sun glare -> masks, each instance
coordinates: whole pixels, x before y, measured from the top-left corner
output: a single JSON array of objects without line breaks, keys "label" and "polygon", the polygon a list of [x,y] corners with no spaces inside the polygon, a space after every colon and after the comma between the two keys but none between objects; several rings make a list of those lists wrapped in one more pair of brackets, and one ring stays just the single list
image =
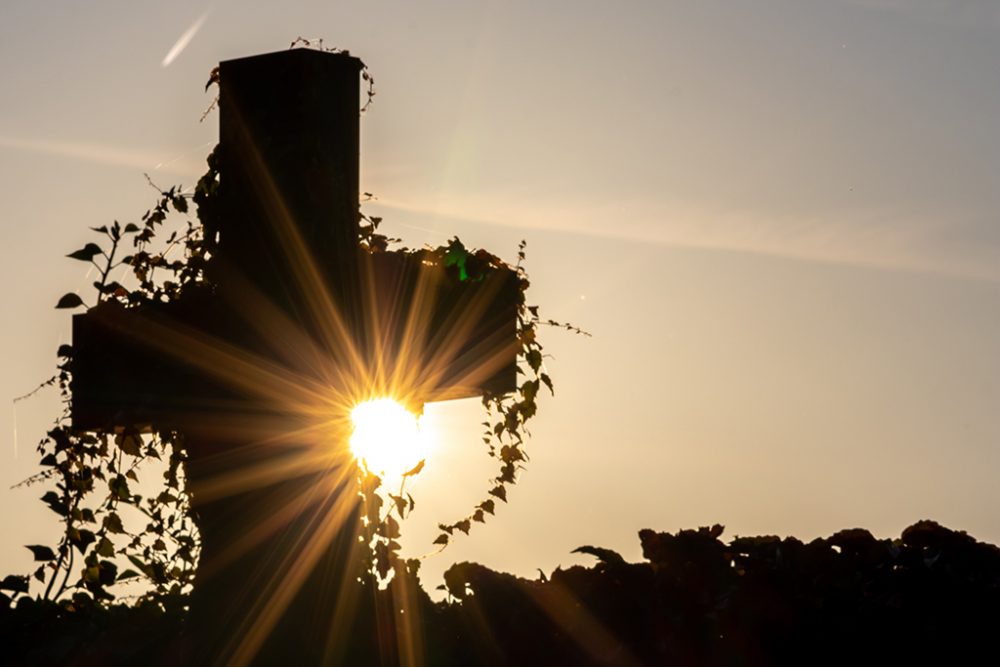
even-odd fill
[{"label": "sun glare", "polygon": [[399,477],[425,460],[429,451],[429,438],[422,421],[392,398],[378,398],[358,404],[352,411],[353,432],[350,441],[351,452],[368,470],[383,477]]}]

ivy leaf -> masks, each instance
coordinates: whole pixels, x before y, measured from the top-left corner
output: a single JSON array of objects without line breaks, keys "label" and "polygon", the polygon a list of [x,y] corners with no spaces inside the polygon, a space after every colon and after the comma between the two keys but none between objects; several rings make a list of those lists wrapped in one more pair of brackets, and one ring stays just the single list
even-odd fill
[{"label": "ivy leaf", "polygon": [[448,534],[440,534],[433,542],[433,544],[447,545],[449,541]]},{"label": "ivy leaf", "polygon": [[118,500],[128,501],[130,496],[130,492],[126,478],[120,474],[108,481],[108,488]]},{"label": "ivy leaf", "polygon": [[70,542],[78,548],[81,554],[86,552],[88,546],[96,540],[95,534],[89,530],[78,530],[72,529],[69,534]]},{"label": "ivy leaf", "polygon": [[140,228],[136,224],[132,223],[127,223],[123,231],[125,234],[138,232]]},{"label": "ivy leaf", "polygon": [[481,523],[485,523],[484,514],[483,509],[476,509],[472,517],[472,520]]},{"label": "ivy leaf", "polygon": [[553,384],[550,377],[547,374],[543,373],[539,375],[541,380],[546,386],[554,397],[554,389]]},{"label": "ivy leaf", "polygon": [[402,474],[403,477],[407,477],[415,475],[419,473],[423,468],[425,464],[426,459],[423,459],[410,470]]},{"label": "ivy leaf", "polygon": [[396,510],[400,517],[403,517],[407,506],[406,500],[402,496],[394,495],[390,494],[390,499],[394,502]]},{"label": "ivy leaf", "polygon": [[117,296],[126,295],[127,297],[127,291],[119,282],[115,281],[102,285],[99,281],[94,281],[94,287],[102,294],[113,294]]},{"label": "ivy leaf", "polygon": [[96,550],[99,555],[106,558],[113,557],[115,552],[113,543],[105,536],[101,538]]},{"label": "ivy leaf", "polygon": [[488,493],[500,499],[505,502],[507,502],[506,495],[506,488],[502,485],[498,485]]},{"label": "ivy leaf", "polygon": [[117,580],[121,581],[141,576],[139,572],[131,569],[126,569],[118,575]]},{"label": "ivy leaf", "polygon": [[533,402],[538,393],[539,383],[537,380],[531,380],[524,383],[520,388],[523,399],[526,402]]},{"label": "ivy leaf", "polygon": [[389,550],[385,544],[381,542],[376,544],[374,550],[375,566],[381,579],[385,579],[391,567],[390,561],[391,557]]},{"label": "ivy leaf", "polygon": [[117,564],[107,560],[102,560],[99,564],[99,580],[102,586],[110,586],[115,582],[117,574]]},{"label": "ivy leaf", "polygon": [[570,553],[580,553],[594,556],[599,559],[602,563],[610,565],[623,565],[627,563],[620,554],[610,549],[585,545],[575,549]]},{"label": "ivy leaf", "polygon": [[133,433],[127,433],[123,434],[115,435],[115,444],[121,448],[124,453],[134,456],[140,456],[141,454],[139,446],[140,442],[139,436]]},{"label": "ivy leaf", "polygon": [[64,309],[75,308],[82,305],[85,305],[83,301],[77,293],[67,293],[60,298],[55,307],[58,309]]},{"label": "ivy leaf", "polygon": [[[503,483],[515,483],[516,466],[511,462],[507,462],[502,467],[500,476],[496,479]],[[504,491],[504,497],[501,498],[506,502],[505,493],[505,489]],[[504,486],[498,486],[499,489],[503,490]]]},{"label": "ivy leaf", "polygon": [[501,447],[500,454],[500,459],[506,463],[513,463],[524,459],[524,455],[517,446],[505,445]]},{"label": "ivy leaf", "polygon": [[28,593],[28,577],[20,575],[7,575],[0,583],[0,590],[8,590],[17,593]]},{"label": "ivy leaf", "polygon": [[42,562],[51,561],[56,559],[56,555],[50,547],[42,545],[25,545],[33,554],[35,562]]},{"label": "ivy leaf", "polygon": [[175,496],[171,494],[167,490],[163,490],[156,498],[156,502],[161,503],[172,503],[178,500]]},{"label": "ivy leaf", "polygon": [[103,527],[109,532],[119,534],[124,533],[122,521],[117,513],[112,512],[105,516],[103,520]]},{"label": "ivy leaf", "polygon": [[400,530],[398,522],[391,516],[387,516],[385,524],[384,535],[390,539],[394,539],[400,537]]},{"label": "ivy leaf", "polygon": [[70,258],[82,261],[92,261],[95,256],[103,253],[102,249],[94,243],[87,243],[83,248],[66,255]]},{"label": "ivy leaf", "polygon": [[456,236],[454,239],[450,240],[446,250],[443,264],[446,267],[457,266],[459,274],[459,280],[463,282],[468,279],[468,274],[466,270],[466,262],[469,257],[469,252]]},{"label": "ivy leaf", "polygon": [[64,517],[68,509],[62,501],[60,496],[54,491],[47,491],[41,498],[42,502],[46,503],[52,511]]},{"label": "ivy leaf", "polygon": [[489,499],[484,501],[478,506],[486,512],[492,515],[494,514],[495,504],[493,500]]},{"label": "ivy leaf", "polygon": [[205,85],[205,92],[209,89],[213,83],[218,85],[220,80],[219,75],[219,67],[217,66],[211,70],[209,79]]}]

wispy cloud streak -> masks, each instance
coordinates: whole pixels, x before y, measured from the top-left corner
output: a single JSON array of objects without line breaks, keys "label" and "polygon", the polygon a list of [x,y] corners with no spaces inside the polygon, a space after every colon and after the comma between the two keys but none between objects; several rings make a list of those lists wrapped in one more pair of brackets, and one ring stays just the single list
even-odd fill
[{"label": "wispy cloud streak", "polygon": [[159,156],[148,153],[123,149],[117,147],[84,142],[58,141],[39,139],[22,138],[0,135],[0,148],[4,148],[82,160],[94,163],[130,167],[144,171],[161,170],[166,172],[186,174],[192,172],[193,165],[179,157],[165,161]]},{"label": "wispy cloud streak", "polygon": [[162,67],[166,68],[184,51],[202,27],[210,13],[207,9],[201,16],[197,18],[193,24],[180,36],[168,52],[161,63]]},{"label": "wispy cloud streak", "polygon": [[445,205],[436,200],[380,198],[374,207],[405,214],[404,225],[412,215],[428,220],[459,220],[480,224],[542,230],[698,249],[753,253],[799,260],[898,271],[936,274],[969,280],[1000,282],[1000,249],[991,244],[942,243],[938,239],[943,232],[960,225],[960,221],[902,219],[904,212],[889,210],[862,210],[802,218],[770,217],[761,213],[702,208],[681,203],[617,202],[611,205],[557,206],[539,202],[529,210],[499,200],[479,201],[472,198]]}]

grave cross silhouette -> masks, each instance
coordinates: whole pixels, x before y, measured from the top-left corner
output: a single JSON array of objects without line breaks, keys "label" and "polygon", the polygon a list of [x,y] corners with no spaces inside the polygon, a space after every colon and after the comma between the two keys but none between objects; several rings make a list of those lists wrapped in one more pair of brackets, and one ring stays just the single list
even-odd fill
[{"label": "grave cross silhouette", "polygon": [[[212,286],[190,290],[175,301],[130,308],[107,301],[74,318],[72,422],[76,430],[171,429],[185,433],[188,484],[203,543],[192,608],[196,622],[216,624],[218,646],[232,651],[253,624],[263,596],[274,594],[261,574],[289,567],[306,551],[307,533],[331,529],[315,519],[335,501],[348,507],[320,557],[312,557],[313,570],[345,568],[346,553],[356,548],[353,478],[344,473],[348,433],[343,425],[350,402],[389,392],[412,404],[514,390],[516,382],[518,277],[507,268],[491,269],[472,281],[467,275],[464,254],[450,259],[452,266],[432,265],[413,252],[370,252],[359,245],[359,125],[361,61],[348,55],[296,49],[223,62],[220,66],[220,180],[217,209],[210,212],[217,246],[205,272]],[[298,579],[303,592],[282,603],[283,614],[314,615],[342,590],[316,572]],[[320,446],[314,428],[325,421],[336,425],[324,446],[340,454],[337,466],[307,465],[322,458],[300,456]],[[324,387],[337,399],[324,402]]]}]

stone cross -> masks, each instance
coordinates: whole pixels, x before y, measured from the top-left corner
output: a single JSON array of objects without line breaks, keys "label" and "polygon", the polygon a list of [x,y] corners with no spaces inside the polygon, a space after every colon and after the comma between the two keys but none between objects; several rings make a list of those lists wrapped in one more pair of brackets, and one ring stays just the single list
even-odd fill
[{"label": "stone cross", "polygon": [[330,617],[343,612],[344,574],[357,547],[357,504],[344,424],[351,402],[392,391],[411,404],[514,390],[516,379],[518,282],[512,270],[491,271],[481,281],[464,280],[454,268],[430,265],[411,252],[368,252],[359,246],[359,60],[348,55],[295,49],[223,62],[220,66],[220,187],[218,198],[217,248],[206,271],[213,288],[192,290],[174,302],[127,308],[107,301],[74,318],[72,423],[77,430],[174,429],[184,433],[188,453],[187,478],[203,543],[190,616],[198,639],[214,655],[256,654],[269,641],[256,635],[283,635],[285,644],[329,641]]}]

